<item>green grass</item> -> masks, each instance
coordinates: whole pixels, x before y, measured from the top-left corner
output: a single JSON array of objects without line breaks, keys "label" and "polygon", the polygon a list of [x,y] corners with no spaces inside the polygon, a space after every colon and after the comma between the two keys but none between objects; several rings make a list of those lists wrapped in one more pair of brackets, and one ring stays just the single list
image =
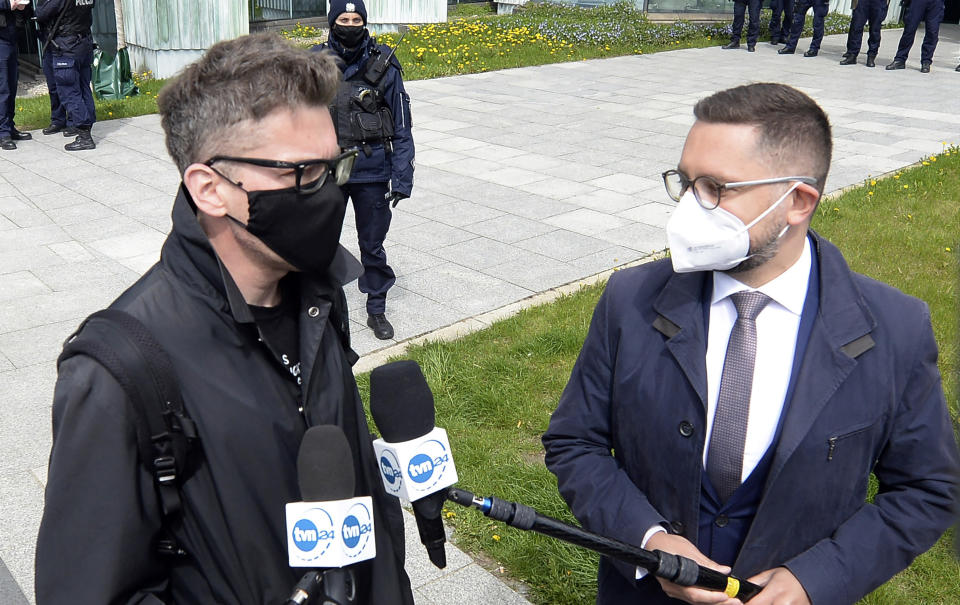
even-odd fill
[{"label": "green grass", "polygon": [[[653,23],[630,3],[593,8],[583,8],[547,3],[532,3],[518,9],[514,15],[496,16],[488,3],[469,3],[449,7],[450,20],[445,23],[412,27],[397,52],[406,81],[560,62],[720,45],[728,41],[730,23],[696,24],[681,20],[674,23]],[[143,94],[120,101],[97,102],[97,117],[99,121],[156,113],[156,95],[166,80],[143,79],[140,84]],[[49,125],[49,100],[47,94],[32,98],[17,98],[17,126],[25,131]],[[321,31],[316,28],[299,25],[283,35],[307,48],[318,42]],[[829,13],[825,25],[826,34],[846,32],[850,17]],[[761,16],[761,39],[768,39],[769,10]],[[379,36],[382,42],[394,45],[398,39],[397,33]],[[811,17],[807,18],[804,36],[812,32]]]},{"label": "green grass", "polygon": [[[584,338],[602,284],[581,289],[550,304],[526,310],[483,331],[450,343],[432,343],[412,348],[407,356],[420,362],[436,397],[437,424],[449,430],[462,487],[485,495],[492,494],[531,505],[544,514],[573,521],[557,491],[555,478],[544,468],[540,440]],[[941,351],[940,366],[952,415],[957,418],[958,248],[960,229],[960,152],[954,147],[921,165],[823,201],[814,221],[814,229],[839,246],[853,269],[889,283],[930,304],[935,333]],[[534,602],[547,604],[580,604],[594,601],[597,557],[589,553],[530,532],[522,532],[491,521],[476,511],[448,509],[458,545],[502,565],[510,577],[524,581],[531,589]],[[960,602],[960,572],[948,535],[907,569],[861,602],[870,605],[898,605],[910,603],[953,605]],[[360,385],[366,400],[368,376],[360,376]]]}]

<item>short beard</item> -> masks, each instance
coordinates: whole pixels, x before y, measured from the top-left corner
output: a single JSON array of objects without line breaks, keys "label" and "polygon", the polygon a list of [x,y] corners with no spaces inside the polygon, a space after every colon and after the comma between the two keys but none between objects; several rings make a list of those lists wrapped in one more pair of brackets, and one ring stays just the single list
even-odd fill
[{"label": "short beard", "polygon": [[780,245],[781,234],[788,225],[784,222],[783,224],[778,223],[769,231],[761,242],[755,245],[751,242],[748,258],[736,266],[725,272],[732,275],[744,273],[755,269],[761,266],[776,256],[779,251]]}]

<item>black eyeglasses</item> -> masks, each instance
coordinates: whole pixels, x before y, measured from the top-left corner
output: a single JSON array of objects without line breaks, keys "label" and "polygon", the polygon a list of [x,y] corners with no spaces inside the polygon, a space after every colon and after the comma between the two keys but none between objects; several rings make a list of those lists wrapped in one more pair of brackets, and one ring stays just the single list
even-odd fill
[{"label": "black eyeglasses", "polygon": [[302,194],[315,192],[324,185],[329,175],[333,173],[335,181],[338,186],[344,185],[348,181],[359,150],[355,148],[351,148],[332,159],[318,159],[296,162],[225,156],[215,156],[203,163],[209,167],[218,162],[235,162],[264,167],[290,170],[294,170],[296,191]]},{"label": "black eyeglasses", "polygon": [[723,183],[712,177],[704,175],[691,179],[678,170],[667,170],[662,176],[666,190],[671,199],[679,202],[681,198],[691,187],[698,203],[707,210],[712,210],[719,205],[723,191],[751,186],[794,181],[816,186],[817,181],[814,177],[796,176],[778,177],[766,179],[748,181]]}]

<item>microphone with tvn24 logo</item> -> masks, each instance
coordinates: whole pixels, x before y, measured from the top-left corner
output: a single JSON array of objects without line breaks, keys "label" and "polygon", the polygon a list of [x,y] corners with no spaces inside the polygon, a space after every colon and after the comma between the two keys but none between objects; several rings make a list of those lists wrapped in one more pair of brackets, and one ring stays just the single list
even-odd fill
[{"label": "microphone with tvn24 logo", "polygon": [[286,603],[297,605],[308,603],[317,594],[321,595],[320,605],[346,605],[356,602],[356,580],[349,565],[376,557],[372,500],[370,496],[354,497],[355,479],[352,452],[341,428],[331,425],[322,425],[307,429],[300,446],[297,462],[299,486],[304,501],[286,504],[286,519],[289,566],[312,568],[303,577]]},{"label": "microphone with tvn24 logo", "polygon": [[384,487],[387,493],[411,502],[422,542],[427,549],[431,562],[440,569],[446,565],[444,545],[446,537],[441,515],[447,492],[446,488],[456,483],[458,479],[446,433],[443,429],[434,427],[435,416],[433,395],[416,361],[405,360],[387,364],[373,369],[370,378],[370,405],[371,413],[383,437],[373,443],[380,466]]}]

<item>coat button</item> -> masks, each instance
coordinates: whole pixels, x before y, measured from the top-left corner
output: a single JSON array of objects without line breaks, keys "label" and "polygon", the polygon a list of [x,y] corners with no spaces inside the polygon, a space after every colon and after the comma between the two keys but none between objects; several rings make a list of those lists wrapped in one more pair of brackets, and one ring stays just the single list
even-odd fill
[{"label": "coat button", "polygon": [[720,514],[715,520],[715,525],[720,528],[722,528],[728,525],[729,520],[727,516]]},{"label": "coat button", "polygon": [[317,307],[313,306],[308,309],[307,313],[308,313],[309,317],[314,318],[318,316],[319,314],[319,310]]},{"label": "coat button", "polygon": [[693,434],[694,430],[693,424],[687,421],[682,421],[679,425],[678,429],[680,434],[685,437],[689,437]]},{"label": "coat button", "polygon": [[678,535],[683,534],[685,527],[683,523],[679,521],[674,521],[670,523],[670,527],[673,533]]}]

